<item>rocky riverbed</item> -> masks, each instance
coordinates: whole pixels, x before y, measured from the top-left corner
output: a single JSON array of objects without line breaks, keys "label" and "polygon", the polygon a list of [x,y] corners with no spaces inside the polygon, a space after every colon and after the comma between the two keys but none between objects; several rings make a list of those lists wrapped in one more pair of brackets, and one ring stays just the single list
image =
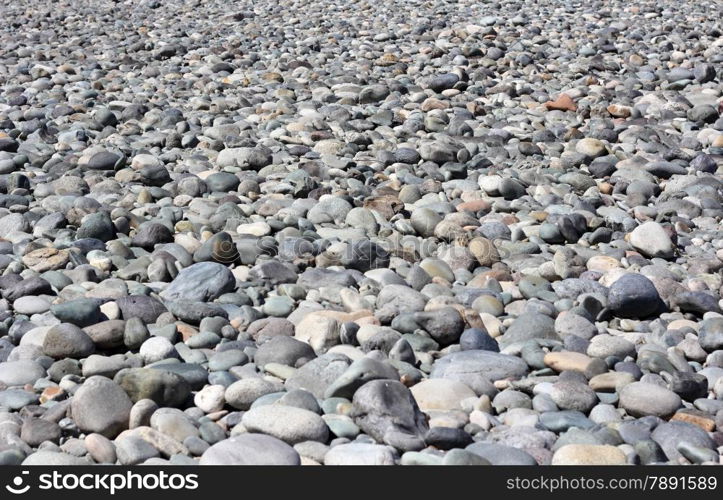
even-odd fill
[{"label": "rocky riverbed", "polygon": [[722,313],[723,216],[723,32],[718,1],[502,1],[201,1],[13,0],[0,7],[0,464],[494,464],[719,464],[723,447],[723,317]]}]

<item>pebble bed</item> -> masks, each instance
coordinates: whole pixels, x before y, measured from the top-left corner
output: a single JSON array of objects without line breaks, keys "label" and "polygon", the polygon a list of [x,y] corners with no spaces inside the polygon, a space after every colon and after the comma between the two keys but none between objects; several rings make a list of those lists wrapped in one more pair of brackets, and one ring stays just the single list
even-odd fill
[{"label": "pebble bed", "polygon": [[723,450],[723,97],[723,29],[718,1],[335,0],[220,1],[10,0],[0,10],[0,465],[144,464],[415,465],[720,464]]}]

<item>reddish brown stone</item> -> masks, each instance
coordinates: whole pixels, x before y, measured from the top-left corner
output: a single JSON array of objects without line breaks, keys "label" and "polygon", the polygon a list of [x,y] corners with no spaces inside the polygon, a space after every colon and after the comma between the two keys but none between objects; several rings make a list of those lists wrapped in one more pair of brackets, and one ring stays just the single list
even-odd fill
[{"label": "reddish brown stone", "polygon": [[557,99],[552,101],[548,101],[545,105],[548,110],[573,111],[578,110],[574,102],[568,95],[563,93],[559,95]]},{"label": "reddish brown stone", "polygon": [[184,342],[190,339],[190,338],[198,333],[198,329],[181,321],[177,321],[176,324],[177,329],[181,336]]},{"label": "reddish brown stone", "polygon": [[480,211],[489,212],[491,206],[489,202],[485,200],[479,199],[481,200],[474,200],[466,202],[461,203],[455,208],[459,212],[467,211],[476,213]]},{"label": "reddish brown stone", "polygon": [[65,391],[61,388],[57,386],[48,387],[44,389],[40,396],[40,402],[43,403],[53,400],[61,399],[65,396]]},{"label": "reddish brown stone", "polygon": [[712,432],[715,428],[716,425],[714,419],[702,412],[695,410],[684,409],[677,412],[671,419],[671,421],[678,421],[692,424],[698,426],[707,432]]}]

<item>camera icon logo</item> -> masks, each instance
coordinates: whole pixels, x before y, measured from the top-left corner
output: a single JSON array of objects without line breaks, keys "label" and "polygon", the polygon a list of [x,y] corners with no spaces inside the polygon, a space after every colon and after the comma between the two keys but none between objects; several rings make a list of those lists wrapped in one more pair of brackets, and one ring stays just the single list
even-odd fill
[{"label": "camera icon logo", "polygon": [[29,471],[22,471],[21,475],[15,476],[12,480],[12,484],[6,485],[6,488],[10,493],[18,495],[26,493],[30,489],[30,485],[23,485],[24,481],[24,476],[29,474]]}]

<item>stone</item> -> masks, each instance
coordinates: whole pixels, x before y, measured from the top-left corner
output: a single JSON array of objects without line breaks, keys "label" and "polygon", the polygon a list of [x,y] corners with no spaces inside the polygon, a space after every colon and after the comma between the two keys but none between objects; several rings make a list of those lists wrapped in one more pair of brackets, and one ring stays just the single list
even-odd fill
[{"label": "stone", "polygon": [[151,222],[143,224],[132,238],[131,245],[143,248],[147,250],[151,250],[158,244],[173,242],[173,235],[169,228],[163,224]]},{"label": "stone", "polygon": [[531,339],[551,339],[558,340],[559,338],[555,331],[555,323],[553,319],[543,314],[537,313],[524,313],[516,318],[512,324],[503,335],[496,339],[502,348],[513,344],[527,341]]},{"label": "stone", "polygon": [[389,364],[370,357],[364,357],[353,362],[326,390],[324,394],[325,398],[338,397],[343,397],[351,400],[356,390],[371,380],[385,379],[394,380],[399,380],[399,374],[396,369]]},{"label": "stone", "polygon": [[566,351],[559,352],[551,352],[544,355],[544,364],[557,372],[570,371],[578,371],[583,373],[587,373],[590,367],[593,362],[592,358],[582,353]]},{"label": "stone", "polygon": [[417,232],[417,233],[423,237],[429,237],[433,235],[436,227],[443,219],[434,211],[428,208],[418,208],[412,212],[410,220],[412,226]]},{"label": "stone", "polygon": [[430,375],[431,378],[448,378],[464,382],[466,376],[482,376],[493,381],[511,378],[518,378],[524,376],[528,370],[526,363],[518,358],[508,355],[487,351],[470,350],[446,355],[436,362]]},{"label": "stone", "polygon": [[294,444],[306,441],[327,442],[329,435],[329,430],[323,419],[315,413],[305,409],[274,404],[253,408],[246,412],[242,419],[243,426],[250,432],[257,432],[273,436],[289,444]]},{"label": "stone", "polygon": [[520,449],[495,443],[478,442],[470,445],[464,449],[475,454],[489,462],[492,465],[539,465],[534,457]]},{"label": "stone", "polygon": [[46,420],[29,418],[24,420],[21,430],[20,439],[28,445],[32,447],[36,447],[42,443],[47,441],[57,443],[61,436],[61,429],[59,425],[54,422]]},{"label": "stone", "polygon": [[68,323],[61,323],[61,324],[51,327],[46,334],[43,341],[43,352],[47,355],[56,359],[69,358],[83,358],[88,356],[95,351],[95,345],[92,339],[85,332],[75,325]]},{"label": "stone", "polygon": [[723,349],[723,318],[715,317],[704,319],[700,327],[698,336],[699,344],[705,351],[710,352]]},{"label": "stone", "polygon": [[170,457],[174,455],[186,455],[190,452],[184,445],[173,438],[147,426],[141,426],[131,430],[125,431],[118,436],[117,441],[129,437],[134,437],[139,438],[149,444],[154,448],[159,451],[162,456]]},{"label": "stone", "polygon": [[648,257],[668,258],[672,257],[675,249],[670,237],[663,227],[658,222],[648,221],[635,228],[630,234],[630,244],[644,255]]},{"label": "stone", "polygon": [[126,327],[126,322],[122,320],[108,320],[83,328],[84,332],[88,335],[96,346],[100,349],[111,349],[122,346],[124,342],[124,334]]},{"label": "stone", "polygon": [[63,268],[70,260],[70,253],[66,250],[60,250],[53,248],[42,248],[29,252],[23,256],[22,261],[25,265],[34,271],[40,273],[47,271]]},{"label": "stone", "polygon": [[413,386],[410,389],[419,407],[422,411],[435,410],[458,410],[462,409],[462,401],[468,398],[476,398],[477,396],[474,391],[459,381],[439,378],[441,379],[428,379]]},{"label": "stone", "polygon": [[562,93],[554,100],[549,101],[544,104],[548,110],[569,111],[576,111],[577,107],[574,102],[569,95]]},{"label": "stone", "polygon": [[561,410],[575,410],[587,413],[597,404],[598,398],[595,393],[588,385],[577,382],[567,381],[559,381],[552,385],[549,394],[552,399]]},{"label": "stone", "polygon": [[[3,11],[11,24],[0,35],[7,53],[0,58],[0,406],[0,464],[75,462],[189,466],[218,459],[221,463],[368,464],[430,465],[547,464],[578,460],[636,464],[719,463],[723,416],[723,232],[723,126],[718,16],[711,15],[711,2],[656,2],[654,6],[596,2],[415,2],[411,10],[371,1],[351,10],[332,0],[303,9],[298,1],[231,9],[221,2],[94,2],[91,23],[65,4],[26,0]],[[110,438],[79,428],[71,406],[94,376],[115,382],[132,403],[127,425]],[[237,450],[235,439],[272,439]]]},{"label": "stone", "polygon": [[116,300],[116,302],[121,312],[123,319],[127,321],[136,318],[142,319],[143,324],[154,323],[160,315],[167,312],[166,307],[159,301],[153,297],[142,295],[130,295]]},{"label": "stone", "polygon": [[148,399],[152,400],[160,406],[178,407],[188,399],[191,392],[191,386],[184,378],[177,374],[162,369],[142,368],[132,368],[118,372],[114,378],[115,382],[121,386],[133,402]]},{"label": "stone", "polygon": [[713,441],[706,432],[699,427],[695,425],[683,422],[666,422],[659,425],[654,429],[651,435],[652,440],[660,446],[668,459],[675,462],[684,456],[679,451],[679,447],[683,442],[688,445],[712,450],[715,446]]},{"label": "stone", "polygon": [[485,330],[478,328],[469,328],[462,333],[459,340],[459,344],[462,350],[485,350],[495,352],[499,352],[499,345],[495,339]]},{"label": "stone", "polygon": [[618,447],[607,445],[579,444],[569,444],[561,447],[556,450],[552,458],[552,465],[627,465],[626,455]]},{"label": "stone", "polygon": [[442,461],[442,465],[458,466],[492,465],[489,461],[480,456],[463,449],[453,449],[446,453]]},{"label": "stone", "polygon": [[445,90],[453,88],[455,84],[459,81],[459,77],[455,74],[451,73],[446,74],[438,75],[432,78],[428,84],[429,88],[435,92],[441,92]]},{"label": "stone", "polygon": [[50,466],[54,467],[61,466],[86,466],[91,465],[89,461],[83,458],[78,457],[69,454],[56,451],[49,451],[39,450],[27,456],[23,461],[21,465],[26,466]]},{"label": "stone", "polygon": [[678,421],[696,425],[707,432],[713,432],[716,426],[715,420],[709,415],[704,412],[700,412],[694,409],[684,409],[676,412],[670,420],[671,422]]},{"label": "stone", "polygon": [[100,311],[99,303],[91,299],[78,299],[51,306],[51,311],[55,317],[59,319],[61,322],[70,323],[78,326],[83,327],[95,324],[105,319]]},{"label": "stone", "polygon": [[131,429],[150,426],[150,420],[153,414],[158,408],[156,402],[150,399],[141,399],[136,401],[131,409],[129,420],[129,428]]},{"label": "stone", "polygon": [[86,436],[85,441],[85,445],[88,451],[89,456],[97,463],[104,464],[114,464],[117,459],[116,449],[112,441],[103,435],[96,433],[91,433]]},{"label": "stone", "polygon": [[84,218],[80,226],[76,232],[76,238],[79,239],[91,238],[100,240],[104,242],[114,239],[116,235],[116,231],[109,214],[103,210],[89,215]]},{"label": "stone", "polygon": [[500,254],[493,242],[486,238],[478,237],[473,239],[469,243],[468,248],[472,254],[481,266],[489,267],[494,263],[500,261]]},{"label": "stone", "polygon": [[44,377],[47,374],[45,368],[37,362],[32,360],[19,360],[15,361],[5,361],[0,363],[0,382],[6,386],[22,386],[28,384],[33,384],[40,378]]},{"label": "stone", "polygon": [[349,443],[335,446],[328,451],[324,457],[324,465],[337,466],[348,465],[395,465],[395,450],[389,446],[377,444],[361,443]]},{"label": "stone", "polygon": [[141,464],[147,460],[160,456],[159,451],[150,444],[138,437],[134,436],[129,436],[115,441],[116,451],[117,457],[120,464],[125,466]]},{"label": "stone", "polygon": [[20,297],[13,302],[13,308],[16,313],[30,316],[34,314],[42,314],[50,309],[50,302],[39,297]]},{"label": "stone", "polygon": [[358,426],[377,441],[405,451],[415,451],[424,447],[423,437],[428,429],[426,421],[409,389],[399,382],[390,380],[373,380],[365,384],[356,391],[352,403],[352,410],[350,415]]},{"label": "stone", "polygon": [[122,388],[111,380],[101,376],[92,376],[85,381],[72,398],[71,403],[71,411],[75,422],[82,431],[97,433],[109,438],[115,437],[118,433],[127,428],[132,404],[131,400]]},{"label": "stone", "polygon": [[166,289],[159,294],[166,300],[184,300],[194,302],[203,302],[210,301],[226,293],[234,290],[236,281],[232,273],[226,266],[213,262],[200,262],[192,265],[182,270]]},{"label": "stone", "polygon": [[635,382],[627,385],[620,390],[620,406],[626,410],[629,414],[638,417],[650,415],[657,416],[661,418],[670,418],[682,404],[680,397],[672,391],[658,385],[644,382]]},{"label": "stone", "polygon": [[308,213],[307,216],[312,223],[319,224],[327,222],[335,223],[339,223],[345,220],[347,215],[353,207],[347,201],[342,198],[330,197],[319,201]]},{"label": "stone", "polygon": [[208,385],[194,395],[194,404],[206,413],[213,413],[222,410],[225,404],[225,387],[221,385]]},{"label": "stone", "polygon": [[305,364],[300,368],[296,370],[292,376],[286,379],[285,386],[289,389],[303,389],[308,391],[318,398],[324,398],[327,391],[332,384],[339,379],[352,362],[346,355],[335,353],[327,353]]},{"label": "stone", "polygon": [[301,465],[300,457],[293,447],[278,439],[268,435],[247,433],[230,437],[211,446],[203,453],[200,459],[200,465]]},{"label": "stone", "polygon": [[413,313],[414,322],[420,327],[429,333],[430,336],[442,346],[458,343],[460,337],[464,329],[464,320],[458,311],[450,306],[432,311]]},{"label": "stone", "polygon": [[390,284],[383,287],[379,293],[376,303],[381,312],[391,321],[392,318],[404,312],[413,312],[423,310],[427,300],[422,294],[409,287],[395,284]]},{"label": "stone", "polygon": [[169,340],[163,337],[151,337],[142,343],[139,349],[139,353],[142,359],[148,364],[177,356],[175,348]]},{"label": "stone", "polygon": [[316,354],[310,345],[294,338],[281,335],[271,338],[259,346],[254,356],[254,361],[258,366],[263,367],[271,362],[294,367],[300,365],[315,358]]},{"label": "stone", "polygon": [[661,301],[659,294],[652,282],[647,278],[641,274],[629,273],[622,276],[610,286],[608,294],[608,308],[617,316],[628,318],[644,318],[653,314],[662,308]]},{"label": "stone", "polygon": [[576,145],[576,151],[584,155],[589,158],[596,158],[602,156],[606,153],[606,148],[603,142],[597,139],[591,138],[585,138],[578,141]]},{"label": "stone", "polygon": [[82,371],[83,376],[87,378],[96,375],[104,376],[112,379],[118,371],[128,367],[127,361],[121,356],[108,357],[94,354],[90,356],[83,362]]},{"label": "stone", "polygon": [[236,381],[227,387],[224,396],[225,399],[229,405],[237,409],[244,410],[248,410],[255,401],[262,396],[283,390],[279,385],[260,378],[249,378]]},{"label": "stone", "polygon": [[340,323],[334,318],[312,313],[306,316],[296,327],[294,336],[298,340],[307,343],[313,348],[316,354],[322,354],[328,351],[332,347],[340,343]]}]

